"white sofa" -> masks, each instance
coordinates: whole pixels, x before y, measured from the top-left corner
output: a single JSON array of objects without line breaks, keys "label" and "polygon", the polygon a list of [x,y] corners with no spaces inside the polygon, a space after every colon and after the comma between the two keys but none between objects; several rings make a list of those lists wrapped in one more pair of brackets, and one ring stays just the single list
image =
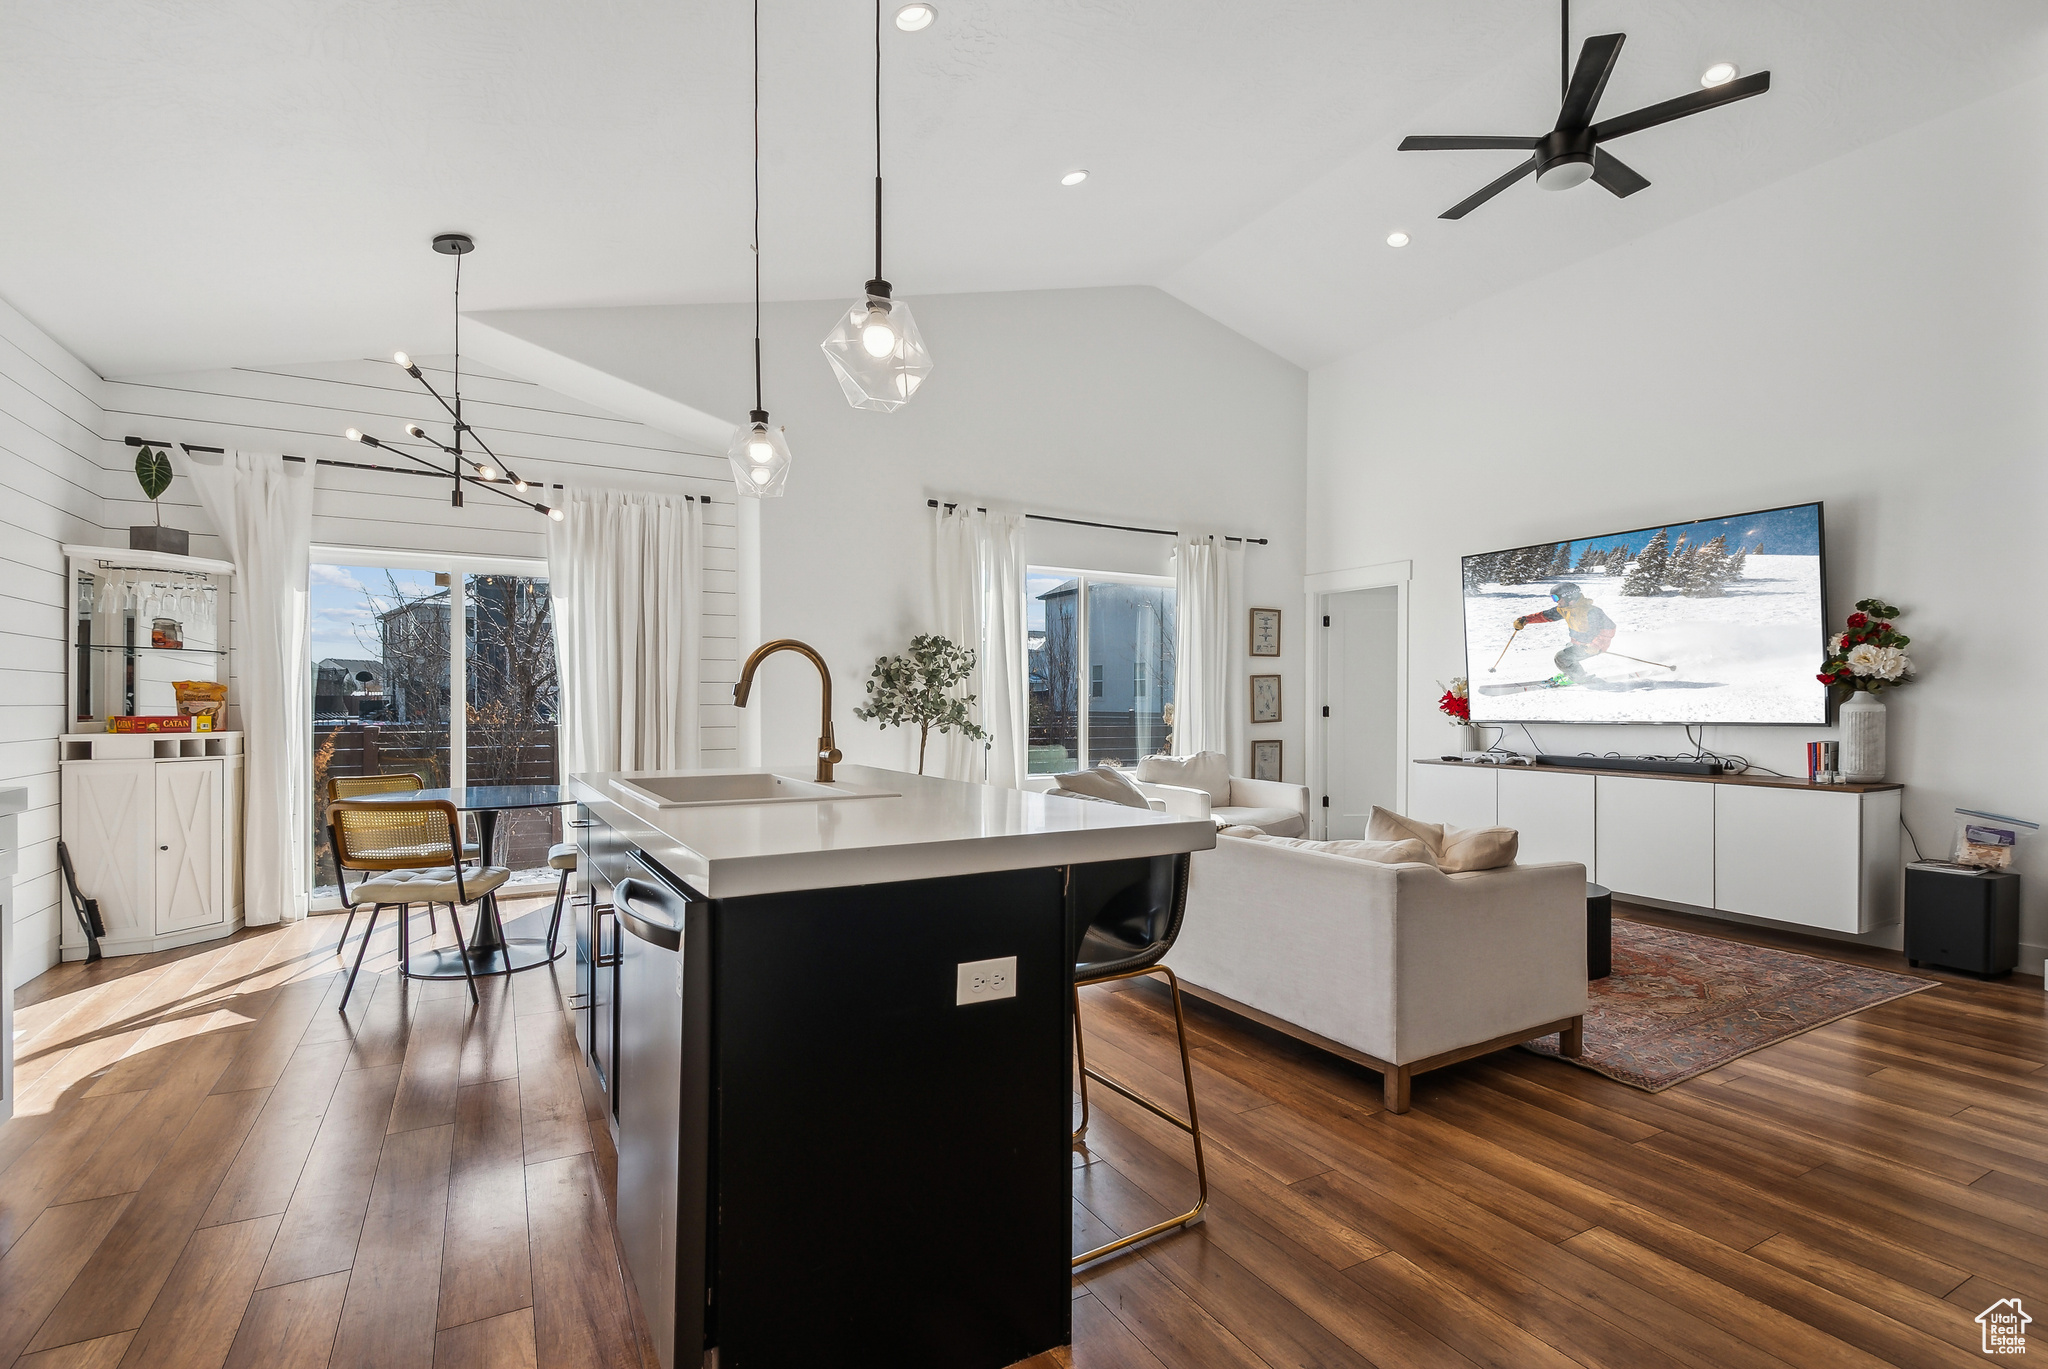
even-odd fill
[{"label": "white sofa", "polygon": [[1382,1072],[1388,1111],[1407,1112],[1412,1075],[1560,1031],[1565,1055],[1579,1054],[1587,999],[1585,869],[1576,863],[1516,865],[1449,875],[1428,864],[1387,865],[1251,838],[1219,836],[1216,849],[1194,854],[1183,928],[1166,962],[1183,979],[1182,990]]}]

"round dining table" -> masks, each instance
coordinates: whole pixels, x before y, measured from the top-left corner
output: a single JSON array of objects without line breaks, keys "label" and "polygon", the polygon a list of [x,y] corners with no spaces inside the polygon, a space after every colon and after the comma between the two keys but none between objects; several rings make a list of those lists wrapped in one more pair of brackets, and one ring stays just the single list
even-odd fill
[{"label": "round dining table", "polygon": [[[400,802],[426,800],[449,801],[459,812],[475,814],[481,863],[487,869],[493,862],[497,820],[501,812],[525,809],[558,808],[569,802],[562,785],[486,785],[393,792],[359,796],[367,800]],[[551,954],[546,938],[504,936],[495,892],[478,901],[475,923],[468,941],[470,971],[476,975],[509,974],[543,965],[563,954],[568,938],[559,938]],[[453,946],[412,952],[410,975],[415,978],[464,979],[461,955]]]}]

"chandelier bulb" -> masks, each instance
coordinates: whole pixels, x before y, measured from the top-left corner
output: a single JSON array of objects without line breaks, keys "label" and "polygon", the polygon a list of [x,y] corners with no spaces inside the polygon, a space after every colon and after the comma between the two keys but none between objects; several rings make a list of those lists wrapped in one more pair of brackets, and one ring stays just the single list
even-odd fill
[{"label": "chandelier bulb", "polygon": [[518,492],[524,492],[529,488],[527,483],[522,479],[516,479],[514,483],[515,490]]},{"label": "chandelier bulb", "polygon": [[412,363],[408,354],[404,351],[394,352],[393,359],[394,363],[408,370],[412,369]]},{"label": "chandelier bulb", "polygon": [[559,522],[563,521],[565,516],[564,511],[558,507],[552,507],[547,509],[547,515],[551,520]]},{"label": "chandelier bulb", "polygon": [[500,475],[495,468],[486,464],[477,467],[478,478],[485,481],[496,481]]},{"label": "chandelier bulb", "polygon": [[353,427],[345,428],[344,437],[353,442],[361,442],[363,439],[363,434],[357,429]]}]

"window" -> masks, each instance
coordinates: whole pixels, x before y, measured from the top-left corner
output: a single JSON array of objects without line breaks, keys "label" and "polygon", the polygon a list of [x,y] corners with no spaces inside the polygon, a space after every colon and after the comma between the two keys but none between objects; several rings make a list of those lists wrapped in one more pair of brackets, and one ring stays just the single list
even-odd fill
[{"label": "window", "polygon": [[[434,558],[364,555],[359,564],[317,560],[311,569],[313,735],[314,889],[315,903],[336,896],[336,874],[324,827],[329,778],[411,772],[429,789],[480,784],[558,784],[556,659],[547,582],[537,563],[504,563],[467,571]],[[501,816],[493,860],[514,870],[515,883],[546,881],[546,849],[561,838],[561,817],[555,810],[522,810]]]},{"label": "window", "polygon": [[[1110,761],[1126,766],[1170,748],[1175,667],[1175,591],[1168,578],[1051,570],[1033,567],[1027,576],[1027,685],[1030,701],[1029,771],[1036,774],[1057,773]],[[1085,701],[1080,695],[1080,681],[1088,681]]]}]

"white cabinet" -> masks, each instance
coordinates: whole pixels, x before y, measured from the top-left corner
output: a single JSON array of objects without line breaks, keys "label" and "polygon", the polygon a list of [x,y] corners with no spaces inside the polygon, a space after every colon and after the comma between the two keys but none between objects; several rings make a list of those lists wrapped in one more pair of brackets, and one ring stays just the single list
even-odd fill
[{"label": "white cabinet", "polygon": [[1899,887],[1898,791],[1861,794],[1846,792],[1808,792],[1747,786],[1714,786],[1717,840],[1714,907],[1725,911],[1847,932],[1863,932],[1896,919]]},{"label": "white cabinet", "polygon": [[1410,811],[1417,819],[1466,827],[1504,824],[1520,833],[1518,860],[1527,863],[1576,862],[1587,866],[1589,878],[1625,897],[1678,904],[1840,932],[1865,933],[1899,920],[1902,880],[1899,822],[1901,793],[1897,786],[1832,786],[1732,778],[1580,772],[1564,767],[1503,767],[1418,761],[1412,769]]},{"label": "white cabinet", "polygon": [[1414,767],[1410,780],[1409,815],[1421,821],[1465,828],[1481,828],[1496,825],[1496,775],[1493,767],[1421,764]]},{"label": "white cabinet", "polygon": [[[241,760],[239,733],[169,735],[94,735],[65,737],[61,787],[61,829],[83,894],[98,901],[105,928],[100,947],[107,956],[152,951],[226,935],[241,925]],[[68,918],[63,924],[63,948],[68,959],[85,954],[82,931]]]},{"label": "white cabinet", "polygon": [[1585,866],[1591,880],[1597,864],[1595,776],[1575,774],[1542,774],[1531,770],[1502,768],[1497,775],[1497,823],[1519,832],[1518,861],[1526,863],[1575,862]]},{"label": "white cabinet", "polygon": [[1611,889],[1655,899],[1714,907],[1714,785],[1678,782],[1660,778],[1602,775],[1596,778],[1598,843],[1595,881]]}]

